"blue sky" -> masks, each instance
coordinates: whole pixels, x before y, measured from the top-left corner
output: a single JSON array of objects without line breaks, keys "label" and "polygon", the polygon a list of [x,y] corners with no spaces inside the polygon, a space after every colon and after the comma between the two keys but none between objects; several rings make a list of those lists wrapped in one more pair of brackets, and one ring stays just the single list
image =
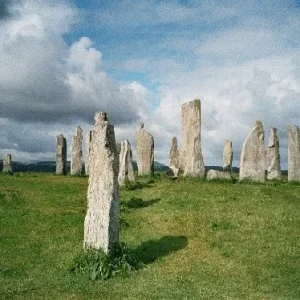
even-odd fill
[{"label": "blue sky", "polygon": [[207,1],[156,1],[152,0],[130,1],[75,1],[59,0],[53,1],[23,0],[19,1],[7,1],[0,8],[0,73],[1,103],[0,123],[2,130],[0,146],[2,154],[12,152],[15,160],[54,159],[55,137],[61,133],[66,135],[70,143],[78,125],[82,126],[85,132],[91,128],[95,110],[106,110],[115,125],[117,140],[128,138],[135,147],[135,133],[138,122],[142,119],[155,139],[156,159],[167,164],[171,136],[181,136],[180,105],[185,102],[200,97],[202,104],[202,145],[205,165],[222,165],[222,152],[225,139],[232,139],[234,148],[234,164],[238,165],[242,143],[257,119],[261,119],[264,123],[267,146],[270,127],[278,127],[280,138],[282,162],[286,167],[287,154],[286,124],[300,125],[300,66],[299,62],[300,24],[300,1],[255,1]]}]

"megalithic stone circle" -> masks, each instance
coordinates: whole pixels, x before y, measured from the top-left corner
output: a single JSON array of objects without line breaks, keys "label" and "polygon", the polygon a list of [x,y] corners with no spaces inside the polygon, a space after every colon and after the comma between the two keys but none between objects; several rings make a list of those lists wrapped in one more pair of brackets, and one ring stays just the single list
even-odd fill
[{"label": "megalithic stone circle", "polygon": [[138,175],[153,175],[154,173],[154,139],[152,135],[148,132],[146,131],[144,127],[144,123],[140,123],[136,136],[136,147],[137,157]]},{"label": "megalithic stone circle", "polygon": [[67,145],[66,138],[62,135],[64,134],[61,134],[57,136],[56,141],[56,174],[59,175],[65,175],[67,172]]},{"label": "megalithic stone circle", "polygon": [[271,130],[268,147],[267,152],[267,179],[272,180],[274,179],[281,180],[282,176],[281,175],[280,156],[279,149],[279,140],[276,128],[271,128]]},{"label": "megalithic stone circle", "polygon": [[114,126],[109,123],[106,112],[97,112],[95,115],[95,124],[92,131],[92,136],[89,171],[89,182],[87,196],[87,211],[84,223],[84,249],[101,249],[106,253],[112,250],[115,244],[119,243],[119,215],[120,213],[118,175],[119,163],[116,146]]},{"label": "megalithic stone circle", "polygon": [[184,172],[184,176],[188,175],[196,177],[205,177],[205,168],[202,154],[201,143],[201,103],[199,99],[195,100],[182,105],[181,115],[182,119],[182,144],[180,150],[180,165]]},{"label": "megalithic stone circle", "polygon": [[71,175],[81,175],[82,173],[82,146],[83,134],[83,130],[78,126],[76,134],[72,139],[72,145],[71,164]]},{"label": "megalithic stone circle", "polygon": [[266,151],[264,141],[264,131],[262,122],[258,120],[250,133],[244,142],[241,154],[240,162],[240,166],[239,181],[246,180],[260,182],[265,182],[266,158]]}]

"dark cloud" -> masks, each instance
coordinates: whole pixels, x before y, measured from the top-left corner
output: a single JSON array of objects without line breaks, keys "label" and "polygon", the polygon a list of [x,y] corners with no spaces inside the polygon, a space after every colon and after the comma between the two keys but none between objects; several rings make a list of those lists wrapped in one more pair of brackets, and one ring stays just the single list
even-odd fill
[{"label": "dark cloud", "polygon": [[10,6],[12,3],[12,1],[10,0],[1,0],[0,3],[0,20],[8,18],[11,15],[10,10]]}]

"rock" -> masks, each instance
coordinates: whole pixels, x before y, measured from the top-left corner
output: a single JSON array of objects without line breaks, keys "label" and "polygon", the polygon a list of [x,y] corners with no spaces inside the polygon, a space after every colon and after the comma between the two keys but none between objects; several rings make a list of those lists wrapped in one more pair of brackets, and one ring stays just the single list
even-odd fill
[{"label": "rock", "polygon": [[288,140],[288,181],[300,181],[300,130],[298,126],[289,125],[287,128]]},{"label": "rock", "polygon": [[106,113],[102,112],[95,113],[95,124],[92,132],[92,136],[89,171],[89,183],[87,195],[87,201],[88,203],[87,212],[84,223],[84,248],[102,249],[106,253],[113,249],[114,245],[119,242],[119,218],[120,210],[119,206],[118,163],[119,162],[116,147],[114,128],[108,121]]},{"label": "rock", "polygon": [[91,149],[92,135],[92,131],[89,131],[86,136],[86,152],[85,169],[85,175],[89,175],[89,158]]},{"label": "rock", "polygon": [[67,172],[67,145],[65,137],[64,137],[62,133],[61,135],[57,136],[56,141],[56,174],[59,175],[65,175]]},{"label": "rock", "polygon": [[201,104],[200,100],[196,99],[196,100],[186,103],[182,105],[182,145],[181,145],[179,158],[180,162],[180,167],[184,172],[184,176],[188,175],[196,177],[205,177],[205,167],[204,165],[201,147]]},{"label": "rock", "polygon": [[274,179],[281,180],[281,171],[280,162],[279,145],[279,141],[276,128],[271,128],[271,132],[267,152],[267,179],[272,180]]},{"label": "rock", "polygon": [[232,180],[230,172],[225,172],[211,169],[207,172],[207,176],[206,177],[208,181],[213,180],[227,180],[231,181]]},{"label": "rock", "polygon": [[233,152],[232,145],[232,141],[230,140],[226,140],[225,143],[223,153],[223,170],[226,171],[231,172],[232,168]]},{"label": "rock", "polygon": [[243,144],[240,161],[240,166],[239,181],[246,180],[260,182],[265,182],[266,158],[266,151],[264,143],[264,132],[263,125],[261,121],[257,121],[251,132],[246,139]]},{"label": "rock", "polygon": [[177,138],[175,137],[173,137],[171,142],[171,146],[169,154],[170,164],[170,169],[173,171],[174,177],[177,177],[179,172],[179,151],[177,145]]},{"label": "rock", "polygon": [[127,182],[134,181],[135,179],[132,161],[132,155],[131,146],[128,140],[126,139],[120,144],[119,165],[119,174],[118,179],[119,185],[122,185]]},{"label": "rock", "polygon": [[136,145],[137,157],[138,175],[153,175],[154,173],[154,140],[152,135],[145,130],[144,125],[145,124],[141,123],[136,135]]},{"label": "rock", "polygon": [[6,173],[12,174],[13,173],[12,160],[12,155],[10,154],[5,154],[3,157],[3,172]]},{"label": "rock", "polygon": [[72,146],[71,165],[71,175],[81,175],[82,173],[82,146],[83,134],[83,130],[78,126],[76,135],[72,138]]}]

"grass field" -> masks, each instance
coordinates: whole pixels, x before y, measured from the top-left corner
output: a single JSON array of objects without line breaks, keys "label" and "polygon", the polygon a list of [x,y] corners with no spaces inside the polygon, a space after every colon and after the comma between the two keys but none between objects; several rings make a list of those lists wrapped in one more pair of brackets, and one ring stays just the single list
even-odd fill
[{"label": "grass field", "polygon": [[92,281],[83,275],[71,273],[70,270],[75,258],[81,251],[83,240],[83,224],[86,208],[87,178],[41,174],[16,174],[12,176],[0,174],[0,299],[208,299],[300,299],[300,184],[281,183],[269,182],[264,184],[209,182],[188,178],[174,182],[163,176],[158,176],[150,181],[146,178],[139,179],[138,189],[121,191],[122,210],[121,217],[121,239],[144,264],[143,268],[126,277],[115,277],[105,281]]}]

